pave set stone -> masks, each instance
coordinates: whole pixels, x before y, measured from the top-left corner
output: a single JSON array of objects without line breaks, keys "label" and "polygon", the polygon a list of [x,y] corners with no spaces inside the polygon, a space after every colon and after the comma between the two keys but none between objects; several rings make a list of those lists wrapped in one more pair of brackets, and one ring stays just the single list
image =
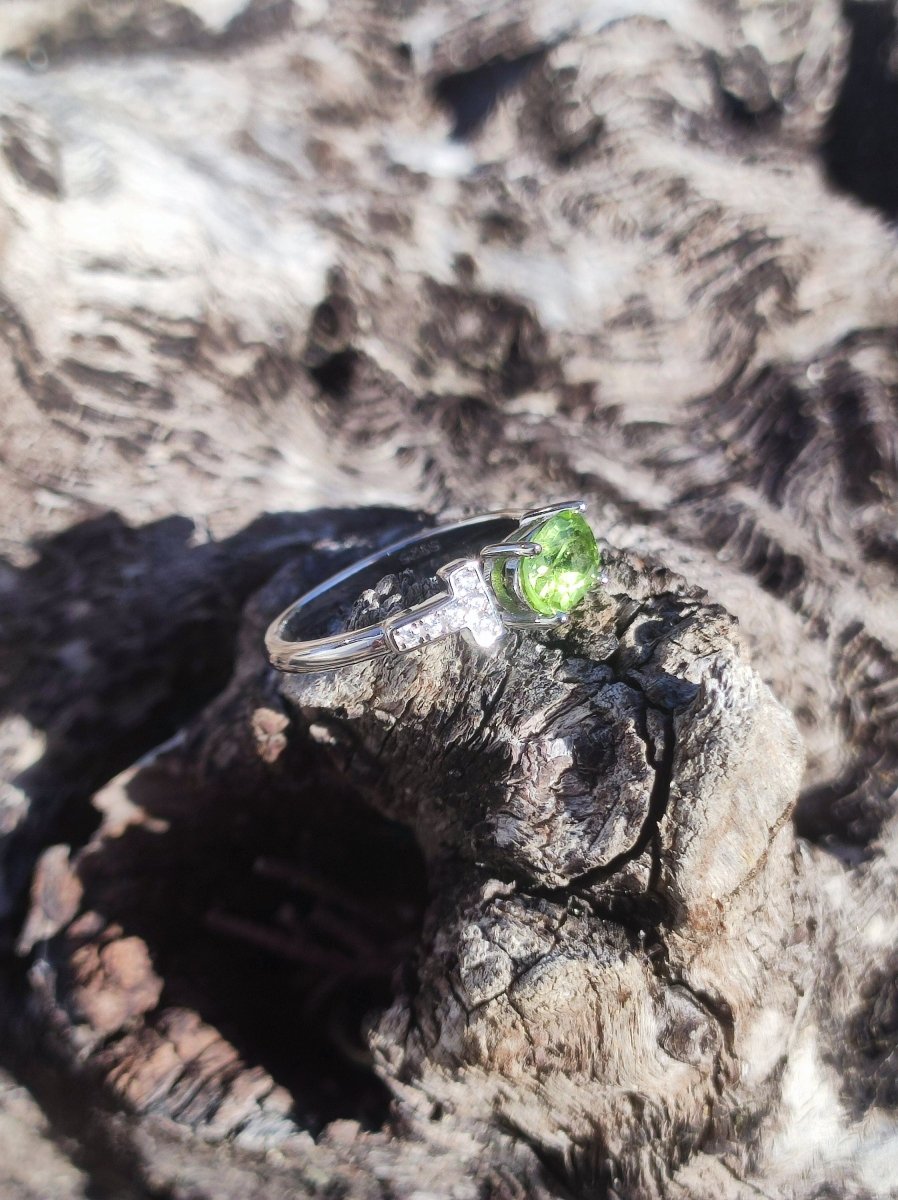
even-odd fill
[{"label": "pave set stone", "polygon": [[398,650],[405,651],[442,639],[452,633],[467,630],[472,638],[479,646],[490,647],[503,636],[504,626],[478,564],[474,562],[466,562],[445,572],[450,595],[436,598],[391,624],[390,629],[392,638]]}]

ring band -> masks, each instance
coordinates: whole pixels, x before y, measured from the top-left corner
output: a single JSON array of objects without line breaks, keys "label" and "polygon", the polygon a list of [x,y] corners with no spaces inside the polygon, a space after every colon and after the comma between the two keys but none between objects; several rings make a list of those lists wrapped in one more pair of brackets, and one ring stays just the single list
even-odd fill
[{"label": "ring band", "polygon": [[[271,663],[281,671],[299,673],[326,671],[392,654],[405,655],[456,633],[483,650],[495,647],[511,629],[538,629],[566,624],[570,611],[597,582],[600,562],[594,535],[582,514],[586,506],[583,501],[570,501],[520,513],[494,512],[406,536],[338,572],[295,601],[270,624],[265,641]],[[307,636],[316,620],[334,610],[341,593],[359,594],[385,576],[429,561],[441,561],[435,572],[447,587],[418,604],[394,614],[378,624],[320,637]],[[468,549],[467,557],[450,557]]]}]

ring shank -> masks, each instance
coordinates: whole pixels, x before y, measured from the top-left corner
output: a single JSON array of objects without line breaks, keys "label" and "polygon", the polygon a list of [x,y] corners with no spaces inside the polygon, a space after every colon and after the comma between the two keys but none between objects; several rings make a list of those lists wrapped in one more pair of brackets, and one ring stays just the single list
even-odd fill
[{"label": "ring shank", "polygon": [[323,637],[296,637],[319,615],[324,603],[331,613],[345,591],[351,599],[389,574],[433,560],[442,566],[449,559],[466,553],[476,555],[482,546],[505,538],[517,528],[521,513],[503,512],[485,514],[435,528],[417,531],[367,556],[325,580],[294,602],[272,622],[266,635],[266,645],[272,664],[284,672],[305,673],[331,669],[385,656],[392,651],[383,625],[372,625]]}]

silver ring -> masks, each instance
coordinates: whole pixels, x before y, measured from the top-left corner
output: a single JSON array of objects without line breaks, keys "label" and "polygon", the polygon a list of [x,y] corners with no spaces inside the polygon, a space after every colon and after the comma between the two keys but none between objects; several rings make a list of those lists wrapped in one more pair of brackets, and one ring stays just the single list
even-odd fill
[{"label": "silver ring", "polygon": [[[294,602],[271,623],[264,641],[272,664],[281,671],[299,673],[327,671],[392,654],[405,655],[457,633],[469,643],[487,651],[496,647],[510,630],[552,628],[568,623],[570,613],[599,579],[600,560],[594,534],[582,514],[587,506],[581,501],[569,501],[519,513],[497,511],[410,535],[364,558],[321,583]],[[319,637],[308,636],[316,620],[332,614],[342,591],[358,597],[370,575],[372,584],[387,575],[437,559],[442,563],[435,572],[447,588],[377,624]],[[445,561],[450,554],[479,545],[477,553]]]}]

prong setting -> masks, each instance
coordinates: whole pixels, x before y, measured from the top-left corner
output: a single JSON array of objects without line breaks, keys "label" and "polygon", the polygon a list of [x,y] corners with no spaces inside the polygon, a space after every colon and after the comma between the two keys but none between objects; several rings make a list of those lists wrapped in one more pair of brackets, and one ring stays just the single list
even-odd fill
[{"label": "prong setting", "polygon": [[584,512],[587,506],[585,501],[575,500],[551,505],[526,511],[521,518],[521,528],[527,527],[535,523],[541,523],[562,512],[571,511]]},{"label": "prong setting", "polygon": [[543,551],[540,543],[520,541],[516,542],[500,543],[483,548],[480,552],[481,559],[535,557]]},{"label": "prong setting", "polygon": [[505,625],[512,629],[534,629],[557,628],[570,624],[570,616],[566,613],[559,613],[552,617],[523,613],[517,614],[503,613],[502,619]]},{"label": "prong setting", "polygon": [[[498,603],[503,623],[518,628],[555,627],[566,624],[568,620],[564,597],[570,594],[572,604],[577,603],[590,584],[582,585],[589,577],[589,550],[583,548],[584,535],[592,545],[592,554],[596,555],[594,537],[581,516],[587,507],[584,501],[569,501],[529,510],[523,514],[517,530],[503,543],[491,544],[480,551],[485,577]],[[556,574],[555,590],[558,596],[555,613],[547,607],[537,608],[538,601],[527,593],[535,587],[531,578],[525,579],[525,571],[531,575],[527,562],[543,554],[545,548],[536,539],[542,530],[552,530],[556,555],[549,557],[549,572],[560,570],[563,562],[567,577]],[[553,528],[564,516],[573,525],[580,521],[580,534],[570,532],[570,525],[559,530]],[[580,548],[573,551],[573,561],[568,557],[572,551],[564,549],[571,536],[580,537]],[[553,585],[549,583],[549,596]]]}]

